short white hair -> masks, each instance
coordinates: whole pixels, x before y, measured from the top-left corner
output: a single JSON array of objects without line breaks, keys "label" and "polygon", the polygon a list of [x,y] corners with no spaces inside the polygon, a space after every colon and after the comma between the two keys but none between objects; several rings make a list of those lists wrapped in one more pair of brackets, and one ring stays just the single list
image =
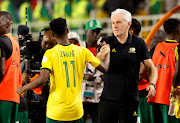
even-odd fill
[{"label": "short white hair", "polygon": [[132,16],[130,12],[124,9],[119,9],[119,8],[111,12],[111,19],[112,21],[112,17],[117,14],[122,14],[125,16],[123,16],[126,22],[132,22]]}]

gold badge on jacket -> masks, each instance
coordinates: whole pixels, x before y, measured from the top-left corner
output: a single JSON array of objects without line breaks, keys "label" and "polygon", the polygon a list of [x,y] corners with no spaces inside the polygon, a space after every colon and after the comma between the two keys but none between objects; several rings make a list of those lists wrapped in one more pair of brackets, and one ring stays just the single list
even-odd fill
[{"label": "gold badge on jacket", "polygon": [[134,47],[130,47],[128,53],[136,53],[136,49]]}]

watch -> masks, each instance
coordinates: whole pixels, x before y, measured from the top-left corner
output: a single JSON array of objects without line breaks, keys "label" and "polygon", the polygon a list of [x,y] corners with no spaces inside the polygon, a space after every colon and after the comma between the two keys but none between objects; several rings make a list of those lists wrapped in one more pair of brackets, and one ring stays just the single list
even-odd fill
[{"label": "watch", "polygon": [[156,85],[154,83],[150,83],[149,85],[153,85],[156,90]]}]

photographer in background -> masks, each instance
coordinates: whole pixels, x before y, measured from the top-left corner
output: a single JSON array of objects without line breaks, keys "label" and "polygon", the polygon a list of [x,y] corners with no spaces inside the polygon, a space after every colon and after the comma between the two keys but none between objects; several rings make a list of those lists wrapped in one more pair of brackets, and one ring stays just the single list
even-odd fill
[{"label": "photographer in background", "polygon": [[[33,89],[33,93],[31,90],[31,92],[27,97],[29,101],[28,105],[29,111],[29,118],[31,122],[36,123],[40,122],[44,123],[46,119],[46,105],[49,93],[49,82],[45,83],[47,84],[41,86],[41,87]],[[41,47],[41,49],[38,55],[34,55],[34,59],[31,59],[30,64],[38,64],[34,66],[38,66],[38,68],[35,68],[39,70],[41,66],[40,63],[46,50],[51,48],[55,46],[57,44],[53,36],[52,37],[52,33],[50,29],[51,28],[44,28],[46,29],[42,29],[39,34],[39,40],[38,40],[40,44],[39,47]],[[33,71],[31,75],[30,75],[24,72],[22,76],[27,82],[27,78],[31,78],[31,81],[35,79],[35,78],[39,76],[39,73],[36,73],[36,74]],[[34,70],[34,68],[32,68],[32,65],[29,66],[31,66],[30,68]],[[33,94],[35,96],[32,98]],[[24,62],[23,60],[22,64]],[[34,74],[36,75],[34,76],[33,76]],[[24,117],[20,118],[23,119],[23,118]],[[26,29],[25,27],[24,29]],[[37,63],[38,61],[39,63]],[[45,34],[42,34],[43,33]],[[30,76],[32,77],[29,77]],[[31,97],[28,97],[29,96]]]},{"label": "photographer in background", "polygon": [[11,14],[5,11],[0,11],[0,58],[0,93],[1,91],[0,98],[0,123],[15,123],[16,121],[18,109],[18,105],[20,102],[20,97],[16,92],[17,88],[22,86],[21,77],[20,58],[20,54],[19,45],[16,39],[10,34],[11,30],[12,22],[13,24],[13,19]]},{"label": "photographer in background", "polygon": [[[38,105],[37,106],[36,111],[33,113],[32,113],[34,120],[34,122],[41,123],[39,122],[45,123],[46,119],[46,104],[48,99],[49,93],[50,81],[48,78],[48,82],[47,82],[43,85],[37,88],[33,89],[33,91],[37,96],[37,100],[40,100],[40,104]],[[40,53],[39,60],[42,61],[43,56],[46,50],[50,49],[56,45],[57,43],[54,37],[53,36],[51,31],[50,28],[44,28],[46,29],[42,29],[40,32],[39,38],[39,42],[41,42],[41,48],[42,48]],[[39,76],[39,73],[35,75],[31,80],[32,81]],[[36,116],[34,117],[34,113],[36,113]],[[32,103],[32,109],[34,105]],[[44,34],[41,33],[45,32],[44,33]],[[39,69],[40,71],[40,68]]]}]

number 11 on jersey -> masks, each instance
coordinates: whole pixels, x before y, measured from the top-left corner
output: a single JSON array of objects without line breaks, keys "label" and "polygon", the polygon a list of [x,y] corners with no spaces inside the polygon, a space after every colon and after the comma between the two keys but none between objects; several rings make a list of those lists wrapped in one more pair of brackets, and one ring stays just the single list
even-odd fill
[{"label": "number 11 on jersey", "polygon": [[73,74],[74,86],[75,87],[76,87],[75,76],[75,68],[74,61],[70,61],[70,64],[72,65],[68,66],[67,61],[63,61],[63,63],[65,67],[66,75],[67,87],[70,87],[69,76],[68,67],[72,67],[73,69],[73,73],[69,73],[72,74]]}]

